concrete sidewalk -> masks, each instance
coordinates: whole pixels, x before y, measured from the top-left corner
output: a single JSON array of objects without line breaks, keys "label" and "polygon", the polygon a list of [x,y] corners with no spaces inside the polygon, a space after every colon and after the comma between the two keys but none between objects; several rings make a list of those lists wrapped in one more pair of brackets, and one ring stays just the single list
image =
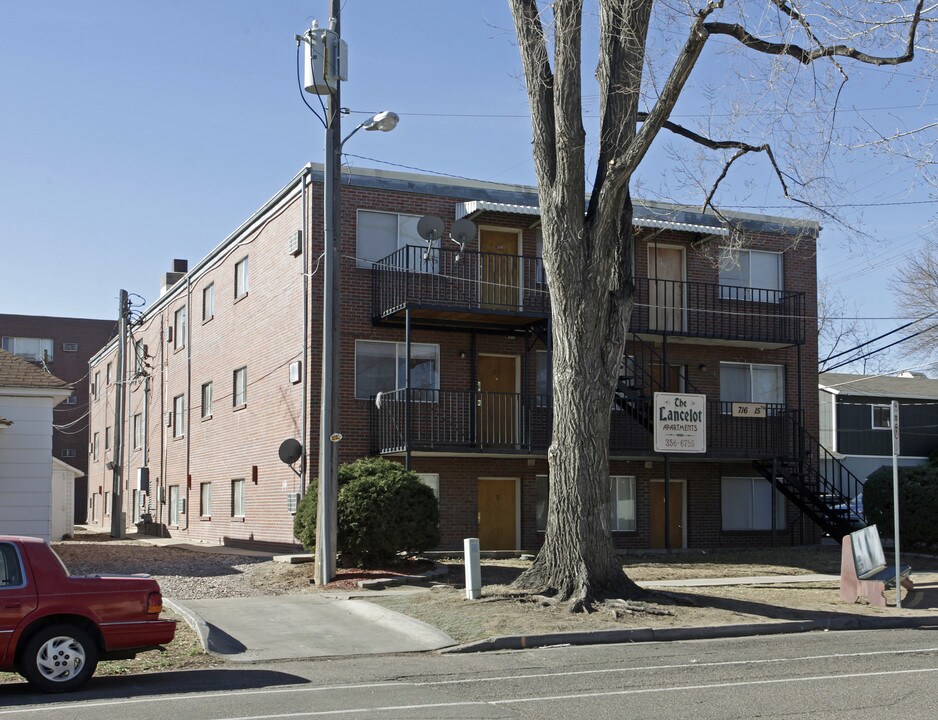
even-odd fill
[{"label": "concrete sidewalk", "polygon": [[[823,620],[776,620],[706,627],[646,628],[497,637],[459,645],[445,633],[425,623],[360,598],[428,592],[420,588],[392,590],[215,599],[207,600],[165,601],[195,628],[206,651],[232,662],[246,662],[428,651],[463,652],[516,649],[554,645],[663,641],[749,636],[822,630],[867,629],[932,626],[938,624],[938,616],[896,617],[871,617],[851,615]],[[660,581],[639,583],[645,588],[662,588],[836,582],[838,575],[793,575]]]},{"label": "concrete sidewalk", "polygon": [[[185,618],[198,634],[203,647],[209,652],[230,661],[249,662],[321,657],[430,651],[454,645],[454,639],[430,625],[367,601],[309,593],[301,595],[274,596],[176,601],[165,599],[166,604]],[[407,591],[382,591],[384,595]]]}]

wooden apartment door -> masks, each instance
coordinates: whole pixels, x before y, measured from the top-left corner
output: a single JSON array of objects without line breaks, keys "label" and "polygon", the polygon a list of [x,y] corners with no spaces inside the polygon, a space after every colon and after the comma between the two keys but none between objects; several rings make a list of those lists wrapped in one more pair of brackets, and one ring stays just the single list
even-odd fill
[{"label": "wooden apartment door", "polygon": [[[661,481],[651,481],[650,486],[650,547],[656,549],[665,549],[665,483]],[[683,547],[684,511],[684,482],[671,480],[669,484],[670,488],[670,523],[669,530],[671,549],[679,549]]]},{"label": "wooden apartment door", "polygon": [[482,307],[496,309],[517,308],[519,304],[519,234],[514,231],[484,229],[480,230],[480,300]]},{"label": "wooden apartment door", "polygon": [[685,391],[684,378],[685,374],[685,370],[684,366],[678,366],[668,365],[666,374],[667,378],[667,387],[662,382],[662,368],[660,364],[656,363],[650,366],[650,375],[652,376],[654,391],[661,392],[679,393]]},{"label": "wooden apartment door", "polygon": [[514,446],[517,441],[517,421],[519,395],[517,386],[518,376],[518,356],[479,355],[477,359],[477,438],[479,444],[487,446]]},{"label": "wooden apartment door", "polygon": [[649,304],[649,326],[651,330],[672,332],[684,330],[684,252],[683,248],[652,244],[648,246]]},{"label": "wooden apartment door", "polygon": [[513,550],[517,548],[516,499],[516,487],[517,483],[515,479],[487,479],[481,478],[477,480],[478,512],[478,537],[481,550]]}]

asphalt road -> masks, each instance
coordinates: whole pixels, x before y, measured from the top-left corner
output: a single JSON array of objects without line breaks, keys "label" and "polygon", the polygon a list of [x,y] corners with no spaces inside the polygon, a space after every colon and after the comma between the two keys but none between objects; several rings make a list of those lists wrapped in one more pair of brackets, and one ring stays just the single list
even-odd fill
[{"label": "asphalt road", "polygon": [[23,685],[0,685],[0,719],[73,720],[190,720],[343,717],[408,718],[588,718],[594,720],[629,718],[811,718],[815,720],[877,716],[933,719],[938,713],[938,632],[930,629],[817,633],[771,637],[584,647],[563,647],[499,653],[442,656],[427,654],[349,658],[232,667],[227,669],[96,678],[82,691],[67,697],[38,695]]}]

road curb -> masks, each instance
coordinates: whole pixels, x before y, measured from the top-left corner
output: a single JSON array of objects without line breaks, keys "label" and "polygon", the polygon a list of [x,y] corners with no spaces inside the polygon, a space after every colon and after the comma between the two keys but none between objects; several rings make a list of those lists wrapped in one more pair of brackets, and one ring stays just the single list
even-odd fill
[{"label": "road curb", "polygon": [[196,613],[185,606],[174,601],[170,598],[164,597],[163,600],[164,604],[182,617],[187,624],[196,632],[200,643],[205,651],[209,653],[209,630],[208,626],[201,616]]},{"label": "road curb", "polygon": [[624,630],[573,632],[519,636],[500,636],[449,647],[437,651],[442,654],[498,651],[569,645],[588,645],[718,639],[823,631],[894,629],[912,629],[938,625],[938,615],[913,617],[876,618],[863,616],[848,615],[820,620],[798,620],[717,626],[661,628],[636,628]]}]

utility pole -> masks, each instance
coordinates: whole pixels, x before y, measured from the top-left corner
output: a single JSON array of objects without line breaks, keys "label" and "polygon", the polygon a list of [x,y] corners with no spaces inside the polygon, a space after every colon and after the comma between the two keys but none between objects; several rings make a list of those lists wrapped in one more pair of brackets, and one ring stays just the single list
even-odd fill
[{"label": "utility pole", "polygon": [[335,577],[337,549],[337,508],[338,444],[342,438],[339,428],[341,336],[341,279],[340,174],[342,149],[345,142],[360,130],[387,132],[395,128],[399,120],[397,113],[384,111],[359,124],[343,139],[341,135],[341,114],[340,86],[347,68],[346,46],[340,37],[340,0],[330,0],[330,17],[327,30],[320,29],[316,21],[303,36],[296,36],[297,41],[306,43],[304,88],[307,92],[329,96],[325,119],[324,206],[324,264],[322,366],[317,519],[315,580],[317,584],[326,584]]},{"label": "utility pole", "polygon": [[127,327],[130,310],[128,292],[122,288],[119,299],[119,342],[117,350],[117,362],[115,382],[116,388],[115,409],[112,468],[111,537],[121,539],[124,535],[123,506],[123,432],[125,408],[125,391]]},{"label": "utility pole", "polygon": [[[326,116],[324,178],[324,266],[323,335],[318,506],[315,577],[317,584],[323,585],[335,578],[337,549],[337,441],[341,437],[338,433],[340,327],[339,316],[339,265],[341,261],[341,237],[339,225],[340,193],[339,174],[341,145],[340,81],[338,77],[338,67],[330,68],[330,64],[339,62],[327,54],[325,65],[326,75],[332,70],[335,78],[334,88],[329,92]],[[340,48],[340,0],[330,0],[329,31],[336,33],[333,47]]]}]

